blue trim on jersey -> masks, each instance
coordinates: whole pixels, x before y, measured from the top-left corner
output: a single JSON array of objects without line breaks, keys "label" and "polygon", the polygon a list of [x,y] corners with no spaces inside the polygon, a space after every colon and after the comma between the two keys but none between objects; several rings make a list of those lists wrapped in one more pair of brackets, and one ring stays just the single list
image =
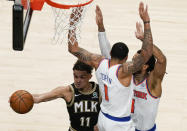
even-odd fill
[{"label": "blue trim on jersey", "polygon": [[116,75],[118,79],[118,75],[119,69],[121,66],[120,64],[119,67],[117,68]]},{"label": "blue trim on jersey", "polygon": [[132,118],[130,116],[124,117],[115,117],[105,113],[101,111],[105,117],[106,117],[112,120],[120,122],[125,122],[130,120]]},{"label": "blue trim on jersey", "polygon": [[142,81],[137,84],[136,85],[135,78],[133,75],[133,81],[136,86],[137,86],[143,83],[146,79],[146,78],[142,80]]},{"label": "blue trim on jersey", "polygon": [[[154,127],[148,130],[145,131],[155,131],[156,129],[156,124],[153,126]],[[140,131],[142,130],[135,129],[135,131]]]},{"label": "blue trim on jersey", "polygon": [[150,91],[148,87],[148,83],[146,78],[146,87],[150,96],[156,99],[160,97],[153,96]]}]

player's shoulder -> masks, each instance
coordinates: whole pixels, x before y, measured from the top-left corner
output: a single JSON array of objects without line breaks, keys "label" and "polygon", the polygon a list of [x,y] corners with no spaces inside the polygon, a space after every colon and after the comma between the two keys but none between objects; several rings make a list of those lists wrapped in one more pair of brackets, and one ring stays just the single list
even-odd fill
[{"label": "player's shoulder", "polygon": [[58,92],[63,95],[68,94],[73,92],[73,89],[71,85],[66,85],[68,86],[59,86],[55,89],[56,91],[57,92]]},{"label": "player's shoulder", "polygon": [[99,85],[95,82],[93,81],[88,82],[91,83],[93,89],[96,88],[94,89],[99,89]]}]

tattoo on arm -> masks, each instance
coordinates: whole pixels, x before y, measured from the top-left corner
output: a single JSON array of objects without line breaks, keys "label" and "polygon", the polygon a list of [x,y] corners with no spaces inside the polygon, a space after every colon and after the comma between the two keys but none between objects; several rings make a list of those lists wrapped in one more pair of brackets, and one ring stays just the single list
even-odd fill
[{"label": "tattoo on arm", "polygon": [[123,66],[123,71],[129,74],[135,73],[135,72],[139,71],[144,63],[144,59],[142,55],[138,55],[133,61],[124,63]]},{"label": "tattoo on arm", "polygon": [[101,59],[102,60],[104,57],[103,56],[91,53],[86,50],[82,48],[79,48],[77,52],[73,52],[73,56],[74,55],[80,60],[87,64],[97,68],[98,65]]},{"label": "tattoo on arm", "polygon": [[152,49],[153,45],[153,41],[152,36],[151,29],[145,29],[144,34],[144,38],[142,48],[144,50],[148,53],[147,54],[146,56],[148,56],[148,58],[152,55],[153,47]]},{"label": "tattoo on arm", "polygon": [[80,47],[78,51],[73,53],[76,57],[78,57],[81,61],[88,62],[92,60],[91,55],[92,54],[87,51],[81,48]]}]

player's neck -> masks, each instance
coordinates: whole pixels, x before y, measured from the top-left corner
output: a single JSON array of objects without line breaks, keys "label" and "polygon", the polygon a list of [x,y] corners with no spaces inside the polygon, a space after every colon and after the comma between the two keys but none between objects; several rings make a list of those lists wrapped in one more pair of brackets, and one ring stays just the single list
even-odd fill
[{"label": "player's neck", "polygon": [[110,61],[110,66],[112,66],[118,64],[122,64],[124,62],[121,60],[112,58]]},{"label": "player's neck", "polygon": [[84,89],[83,87],[80,91],[84,93],[90,92],[92,90],[92,86],[91,83],[88,83],[87,86],[86,85]]},{"label": "player's neck", "polygon": [[134,75],[135,83],[137,84],[143,81],[147,76],[147,74],[143,74],[142,73]]}]

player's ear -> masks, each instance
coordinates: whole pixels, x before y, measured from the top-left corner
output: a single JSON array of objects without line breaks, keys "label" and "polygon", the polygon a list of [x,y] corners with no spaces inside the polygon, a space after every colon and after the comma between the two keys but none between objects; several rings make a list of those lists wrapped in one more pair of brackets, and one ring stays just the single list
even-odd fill
[{"label": "player's ear", "polygon": [[125,58],[125,60],[126,62],[128,58],[128,54]]},{"label": "player's ear", "polygon": [[146,70],[149,66],[150,65],[143,65],[143,70]]},{"label": "player's ear", "polygon": [[89,81],[92,77],[92,74],[89,74]]}]

